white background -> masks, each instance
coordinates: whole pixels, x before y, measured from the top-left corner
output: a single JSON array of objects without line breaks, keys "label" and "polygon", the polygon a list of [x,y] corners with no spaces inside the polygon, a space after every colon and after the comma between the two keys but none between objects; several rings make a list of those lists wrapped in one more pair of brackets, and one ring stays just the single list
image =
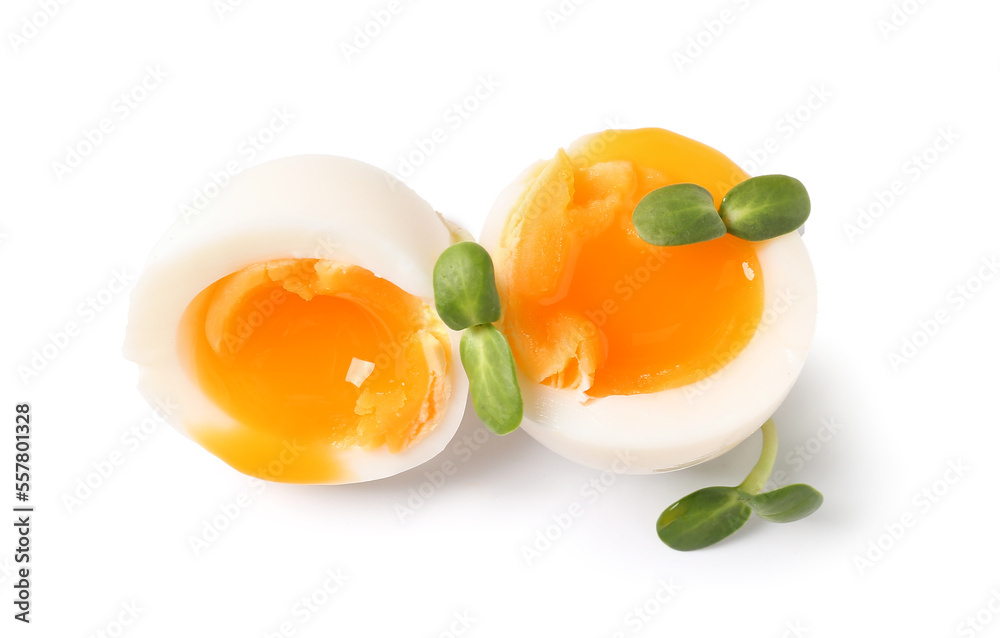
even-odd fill
[{"label": "white background", "polygon": [[[564,19],[555,20],[558,2],[403,1],[387,26],[354,56],[342,49],[389,2],[246,1],[226,12],[218,2],[66,2],[48,20],[36,0],[7,0],[0,15],[0,267],[4,277],[1,415],[4,517],[0,520],[0,600],[11,601],[13,404],[30,400],[33,412],[33,624],[14,623],[12,604],[3,602],[3,635],[84,636],[123,630],[125,636],[266,636],[288,623],[296,636],[463,635],[688,636],[1000,635],[1000,553],[996,543],[1000,278],[979,279],[982,260],[1000,256],[1000,219],[996,204],[1000,53],[995,31],[1000,9],[995,2],[866,1],[563,2]],[[250,163],[296,153],[340,153],[401,173],[400,159],[439,126],[447,137],[405,181],[441,211],[477,231],[496,195],[522,168],[582,135],[611,126],[662,126],[714,146],[738,161],[758,160],[751,173],[788,173],[805,181],[815,203],[805,238],[816,268],[821,302],[814,346],[802,376],[776,417],[781,435],[778,468],[826,493],[825,506],[805,521],[783,526],[752,521],[738,535],[711,549],[685,554],[664,547],[653,532],[656,515],[673,500],[701,486],[739,482],[757,458],[756,436],[723,458],[676,474],[619,477],[592,503],[583,490],[599,473],[564,461],[519,432],[490,441],[468,459],[453,448],[423,467],[380,482],[345,487],[256,486],[165,425],[137,443],[128,432],[155,414],[135,391],[136,368],[120,355],[129,295],[102,293],[118,270],[134,281],[153,243],[226,162]],[[236,498],[251,502],[208,549],[196,555],[188,542]],[[448,458],[459,470],[403,522],[396,509]],[[530,565],[522,551],[575,502],[584,512]],[[81,329],[40,373],[26,379],[18,372],[72,321]],[[294,607],[339,569],[348,581],[305,621]],[[114,125],[68,174],[55,167],[105,117]],[[240,148],[268,123],[277,107],[294,119],[252,158]],[[451,107],[471,95],[483,77],[500,85],[455,127]],[[140,84],[149,68],[166,74],[139,104],[124,107],[119,96]],[[87,477],[101,484],[76,506],[66,504]],[[922,344],[903,364],[891,365],[906,339]],[[91,475],[115,454],[120,463],[100,482]],[[100,295],[108,303],[92,315],[79,306]],[[898,180],[899,196],[880,210],[879,202]],[[959,285],[975,291],[959,305]],[[471,416],[459,436],[479,428]]]}]

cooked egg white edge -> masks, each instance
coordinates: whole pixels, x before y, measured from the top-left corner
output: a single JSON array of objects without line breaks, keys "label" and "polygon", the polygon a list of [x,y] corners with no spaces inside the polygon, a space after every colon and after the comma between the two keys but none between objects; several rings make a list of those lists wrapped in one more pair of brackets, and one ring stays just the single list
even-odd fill
[{"label": "cooked egg white edge", "polygon": [[[604,397],[582,404],[576,391],[555,389],[533,381],[517,370],[526,414],[521,427],[542,444],[566,458],[597,469],[642,474],[676,470],[718,457],[746,439],[771,417],[789,393],[803,367],[816,323],[816,286],[813,268],[804,244],[797,232],[755,244],[764,281],[764,315],[751,341],[733,361],[696,384],[648,394]],[[508,217],[547,162],[542,160],[527,168],[498,198],[486,220],[481,237],[482,245],[495,256]]]},{"label": "cooked egg white edge", "polygon": [[[230,185],[200,214],[188,220],[179,218],[154,248],[131,296],[124,351],[126,357],[139,365],[139,390],[153,406],[160,398],[179,407],[164,418],[188,437],[187,426],[238,427],[238,423],[207,397],[184,362],[189,344],[178,344],[178,332],[185,309],[198,294],[219,279],[252,264],[284,257],[329,259],[362,266],[433,306],[432,271],[438,255],[454,241],[453,233],[429,204],[385,171],[359,161],[334,156],[308,155],[279,159],[255,166],[234,177]],[[397,454],[384,448],[368,452],[359,448],[330,452],[349,477],[332,482],[359,482],[390,476],[424,463],[442,451],[453,437],[464,414],[469,385],[460,363],[458,334],[449,330],[452,348],[450,375],[451,394],[441,421],[429,435]]]}]

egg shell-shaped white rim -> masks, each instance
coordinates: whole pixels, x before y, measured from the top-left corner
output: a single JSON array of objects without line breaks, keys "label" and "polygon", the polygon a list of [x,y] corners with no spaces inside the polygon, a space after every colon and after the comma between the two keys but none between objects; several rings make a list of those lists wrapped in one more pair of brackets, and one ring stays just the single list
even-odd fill
[{"label": "egg shell-shaped white rim", "polygon": [[[581,404],[577,391],[555,389],[535,382],[518,371],[524,405],[523,429],[549,449],[571,460],[598,469],[621,473],[644,474],[676,470],[721,456],[751,435],[773,414],[788,395],[804,364],[814,332],[817,308],[815,274],[803,240],[797,232],[755,244],[764,285],[764,307],[762,319],[749,343],[733,360],[697,383],[649,394],[604,397]],[[540,161],[526,169],[499,197],[485,222],[481,243],[494,255],[510,214],[547,161]]]},{"label": "egg shell-shaped white rim", "polygon": [[[131,295],[124,352],[127,358],[139,364],[139,390],[154,406],[158,401],[179,406],[164,418],[187,437],[189,424],[226,428],[242,427],[204,394],[184,360],[187,344],[178,342],[183,312],[200,292],[221,278],[255,263],[284,258],[328,259],[361,266],[433,306],[432,271],[437,258],[453,241],[452,233],[430,205],[388,173],[359,161],[335,156],[309,155],[278,159],[252,167],[237,176],[201,214],[177,220],[154,249]],[[469,385],[460,363],[458,334],[449,330],[452,351],[449,378],[451,393],[444,415],[435,429],[418,442],[397,453],[356,448],[331,452],[347,477],[329,482],[360,482],[394,475],[430,460],[448,445],[463,418]]]}]

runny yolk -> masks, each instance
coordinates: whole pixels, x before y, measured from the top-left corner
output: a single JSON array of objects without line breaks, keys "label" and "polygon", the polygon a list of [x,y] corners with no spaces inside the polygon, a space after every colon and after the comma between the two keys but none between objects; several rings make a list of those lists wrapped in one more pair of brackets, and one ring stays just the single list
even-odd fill
[{"label": "runny yolk", "polygon": [[609,131],[585,140],[539,168],[536,177],[508,220],[496,255],[498,282],[504,305],[502,324],[520,368],[536,382],[585,392],[590,397],[652,393],[700,381],[727,364],[747,345],[756,330],[763,311],[763,277],[754,244],[727,235],[716,240],[680,247],[655,247],[639,238],[631,222],[632,210],[645,194],[664,185],[686,182],[700,184],[713,192],[717,207],[724,193],[747,175],[720,153],[691,140],[657,128],[628,131]]},{"label": "runny yolk", "polygon": [[195,427],[192,435],[212,452],[241,471],[264,479],[290,482],[320,482],[344,478],[337,456],[348,448],[403,450],[431,431],[439,422],[449,395],[450,341],[445,327],[433,310],[419,299],[361,267],[320,260],[285,259],[252,265],[211,285],[190,305],[186,319],[194,369],[203,392],[239,425]]}]

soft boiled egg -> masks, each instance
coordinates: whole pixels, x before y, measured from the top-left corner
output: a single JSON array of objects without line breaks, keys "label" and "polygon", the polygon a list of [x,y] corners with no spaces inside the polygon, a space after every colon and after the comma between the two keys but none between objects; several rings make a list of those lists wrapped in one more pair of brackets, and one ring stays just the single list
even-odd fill
[{"label": "soft boiled egg", "polygon": [[815,278],[805,246],[797,231],[763,242],[748,242],[728,234],[715,240],[678,247],[656,247],[641,240],[631,222],[635,205],[650,191],[670,184],[695,183],[711,192],[717,209],[728,189],[749,177],[737,164],[707,146],[662,129],[612,130],[584,137],[550,159],[533,164],[502,193],[486,221],[481,242],[493,256],[502,307],[501,328],[511,345],[524,401],[524,429],[544,445],[570,459],[592,467],[630,473],[650,473],[683,468],[723,454],[753,433],[776,411],[800,373],[813,335],[816,312]]},{"label": "soft boiled egg", "polygon": [[432,273],[436,258],[462,234],[412,191],[378,168],[354,160],[328,156],[298,156],[261,164],[238,175],[201,215],[177,221],[154,249],[131,297],[125,355],[139,365],[139,389],[152,404],[158,400],[178,406],[167,418],[179,430],[238,471],[267,480],[300,483],[350,483],[390,476],[429,460],[446,446],[460,425],[467,399],[468,383],[460,364],[457,335],[446,327],[433,308]]}]

